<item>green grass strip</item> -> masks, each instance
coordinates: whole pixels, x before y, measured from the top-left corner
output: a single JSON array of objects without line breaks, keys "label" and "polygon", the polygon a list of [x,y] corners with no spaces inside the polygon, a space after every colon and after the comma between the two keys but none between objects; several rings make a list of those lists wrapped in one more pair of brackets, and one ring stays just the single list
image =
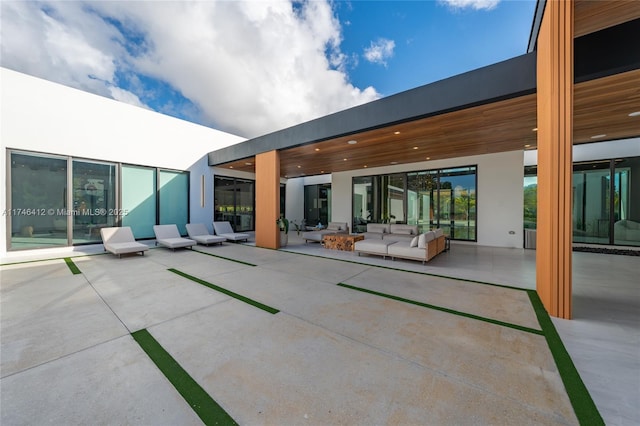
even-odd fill
[{"label": "green grass strip", "polygon": [[234,262],[250,266],[256,266],[258,265],[247,262],[222,256],[194,249],[193,251],[206,255],[218,258],[225,260]]},{"label": "green grass strip", "polygon": [[605,423],[580,376],[555,327],[536,291],[532,290],[528,290],[528,294],[559,372],[572,405],[580,425],[604,425]]},{"label": "green grass strip", "polygon": [[81,272],[77,266],[73,261],[71,258],[67,257],[68,258],[64,258],[65,263],[74,275],[77,274],[81,274]]},{"label": "green grass strip", "polygon": [[526,327],[476,315],[438,306],[400,297],[363,288],[357,287],[342,283],[336,285],[343,287],[394,300],[419,306],[447,313],[498,325],[538,335],[543,335],[543,331]]},{"label": "green grass strip", "polygon": [[143,329],[132,333],[132,336],[185,400],[204,423],[206,425],[235,425],[237,424],[231,416],[214,400],[205,391],[154,338],[146,329]]},{"label": "green grass strip", "polygon": [[279,312],[279,310],[266,305],[236,293],[188,274],[173,268],[168,269],[168,270],[183,277],[205,286],[222,293],[239,300],[270,313],[275,314]]}]

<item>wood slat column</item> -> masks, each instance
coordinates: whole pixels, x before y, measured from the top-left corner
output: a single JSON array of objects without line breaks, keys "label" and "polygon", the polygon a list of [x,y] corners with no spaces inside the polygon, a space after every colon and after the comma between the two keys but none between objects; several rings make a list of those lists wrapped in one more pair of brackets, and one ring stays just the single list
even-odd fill
[{"label": "wood slat column", "polygon": [[279,231],[276,222],[280,214],[280,176],[280,157],[278,151],[272,151],[256,155],[255,165],[256,179],[256,208],[255,215],[256,221],[255,228],[256,246],[266,248],[279,249]]},{"label": "wood slat column", "polygon": [[546,6],[538,38],[537,59],[537,106],[538,188],[536,274],[536,289],[550,316],[571,319],[572,299],[572,158],[573,132],[573,0],[548,0]]}]

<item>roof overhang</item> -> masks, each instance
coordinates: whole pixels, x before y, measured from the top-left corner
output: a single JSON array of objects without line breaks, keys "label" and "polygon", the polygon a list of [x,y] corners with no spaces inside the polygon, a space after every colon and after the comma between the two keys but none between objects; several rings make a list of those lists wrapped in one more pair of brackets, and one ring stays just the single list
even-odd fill
[{"label": "roof overhang", "polygon": [[[274,150],[280,150],[281,177],[305,176],[395,164],[533,148],[536,144],[536,51],[522,56],[368,103],[215,151],[209,154],[209,165],[253,172],[255,155]],[[627,115],[640,109],[640,52],[632,42],[640,31],[640,2],[632,3],[621,1],[628,7],[626,16],[636,18],[618,25],[608,26],[617,19],[596,18],[606,23],[600,31],[581,31],[584,35],[575,39],[574,143],[601,141],[592,137],[606,133],[606,139],[621,139],[640,136],[640,118]],[[576,20],[591,28],[599,28],[577,12],[584,13],[583,0],[576,1]]]}]

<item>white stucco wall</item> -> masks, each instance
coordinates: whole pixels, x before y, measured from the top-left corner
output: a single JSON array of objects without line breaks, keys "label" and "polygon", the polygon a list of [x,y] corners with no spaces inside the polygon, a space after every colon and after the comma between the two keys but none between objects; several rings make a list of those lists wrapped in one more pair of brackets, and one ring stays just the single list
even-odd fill
[{"label": "white stucco wall", "polygon": [[[213,216],[213,174],[207,163],[207,154],[211,151],[243,141],[244,138],[99,96],[0,67],[0,141],[1,145],[0,160],[3,169],[0,199],[0,210],[6,210],[6,159],[7,148],[99,160],[191,171],[191,192],[190,221],[211,224]],[[0,231],[0,254],[6,253],[6,217]],[[201,208],[199,187],[201,175],[205,175],[205,205]]]},{"label": "white stucco wall", "polygon": [[415,163],[408,166],[393,166],[338,173],[332,174],[332,216],[334,221],[345,221],[351,224],[352,220],[352,177],[357,176],[366,176],[411,171],[477,165],[478,171],[477,204],[477,235],[479,245],[505,247],[523,247],[523,184],[524,168],[522,150],[503,153],[478,156],[461,157],[453,159]]},{"label": "white stucco wall", "polygon": [[[296,178],[293,178],[286,180],[286,215],[289,220],[301,224],[303,219],[305,218],[304,203],[304,187],[308,185],[314,185],[332,183],[331,179],[331,175],[327,174],[319,175]],[[292,225],[292,229],[296,229]]]}]

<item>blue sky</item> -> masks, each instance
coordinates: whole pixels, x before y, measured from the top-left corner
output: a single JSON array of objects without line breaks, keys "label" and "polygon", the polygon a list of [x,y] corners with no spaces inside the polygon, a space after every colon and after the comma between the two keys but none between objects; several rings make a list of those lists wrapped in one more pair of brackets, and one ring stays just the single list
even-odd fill
[{"label": "blue sky", "polygon": [[393,94],[517,56],[526,53],[533,16],[535,1],[500,1],[492,10],[475,10],[471,8],[453,9],[435,1],[353,1],[350,7],[338,7],[337,12],[343,22],[348,21],[350,25],[345,25],[343,50],[358,53],[373,40],[383,38],[394,41],[395,46],[392,57],[386,61],[386,66],[362,60],[357,67],[350,72],[351,79],[357,86],[372,85],[383,95]]},{"label": "blue sky", "polygon": [[109,2],[56,1],[0,2],[1,66],[246,137],[254,137],[305,121],[517,56],[525,53],[535,6],[534,0],[321,1],[266,1],[131,1]]}]

